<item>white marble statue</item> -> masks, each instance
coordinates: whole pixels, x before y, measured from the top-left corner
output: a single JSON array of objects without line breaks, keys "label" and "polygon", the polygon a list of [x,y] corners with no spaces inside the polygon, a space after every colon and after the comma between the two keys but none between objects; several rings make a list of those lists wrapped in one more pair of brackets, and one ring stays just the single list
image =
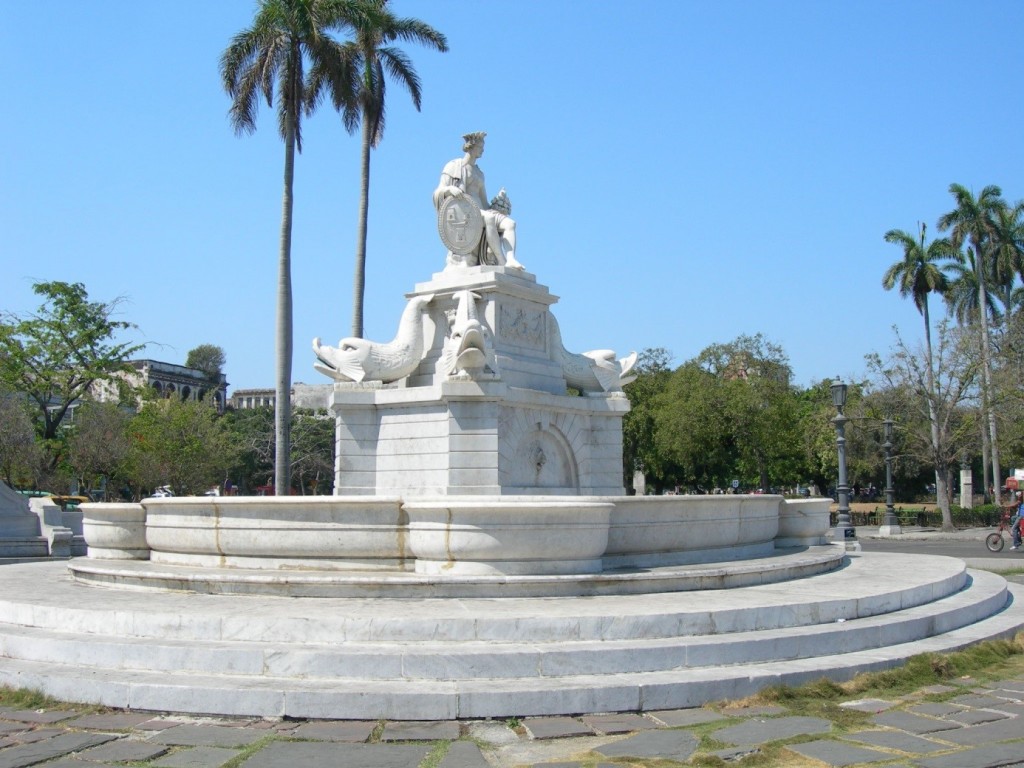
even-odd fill
[{"label": "white marble statue", "polygon": [[550,347],[562,367],[562,371],[567,384],[583,393],[603,393],[620,392],[622,387],[636,379],[631,373],[639,356],[634,352],[624,358],[616,359],[614,350],[594,350],[582,353],[573,353],[566,350],[562,342],[559,326],[552,313],[549,318]]},{"label": "white marble statue", "polygon": [[487,332],[477,315],[476,301],[481,297],[469,290],[462,290],[455,294],[457,304],[455,314],[451,321],[448,335],[445,340],[442,356],[443,369],[449,376],[462,373],[471,375],[484,369],[487,363],[488,353],[486,344]]},{"label": "white marble statue", "polygon": [[342,339],[337,347],[323,346],[318,336],[313,341],[313,350],[317,358],[313,368],[336,380],[356,382],[369,381],[393,382],[403,378],[413,372],[421,360],[424,352],[423,310],[434,296],[416,296],[409,301],[403,312],[396,337],[389,343],[379,343],[352,337]]},{"label": "white marble statue", "polygon": [[484,151],[486,132],[476,132],[463,135],[465,155],[446,164],[441,174],[439,183],[433,194],[433,202],[438,214],[438,227],[442,240],[449,249],[447,266],[474,266],[485,264],[504,266],[516,269],[524,269],[516,258],[516,223],[511,217],[511,204],[504,189],[490,202],[487,198],[484,175],[477,162]]}]

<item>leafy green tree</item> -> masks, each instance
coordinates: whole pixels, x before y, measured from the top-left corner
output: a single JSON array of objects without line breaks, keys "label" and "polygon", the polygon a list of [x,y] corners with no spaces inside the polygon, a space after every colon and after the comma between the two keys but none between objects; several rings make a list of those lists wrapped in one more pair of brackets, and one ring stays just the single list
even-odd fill
[{"label": "leafy green tree", "polygon": [[129,439],[128,426],[132,419],[132,413],[116,404],[87,401],[76,409],[74,426],[68,439],[68,465],[86,489],[107,489],[120,488],[128,481],[126,464],[131,444]]},{"label": "leafy green tree", "polygon": [[0,320],[0,385],[12,391],[25,394],[35,407],[38,435],[49,444],[50,468],[56,467],[60,457],[58,429],[69,408],[87,393],[95,383],[116,380],[119,374],[130,371],[127,360],[144,346],[114,340],[120,333],[136,328],[133,324],[112,318],[118,302],[90,302],[84,284],[53,281],[34,284],[33,291],[44,299],[36,313],[20,318],[5,312]]},{"label": "leafy green tree", "polygon": [[226,361],[224,350],[220,346],[209,344],[202,344],[189,351],[186,362],[186,366],[203,372],[211,382],[217,382],[223,371],[223,367]]},{"label": "leafy green tree", "polygon": [[939,218],[938,225],[940,231],[950,230],[950,241],[958,252],[965,244],[969,244],[975,256],[975,270],[978,292],[978,327],[981,338],[981,372],[982,412],[988,426],[988,436],[990,443],[992,475],[996,504],[1000,502],[1000,468],[998,430],[991,399],[992,391],[991,341],[987,319],[989,315],[989,295],[988,291],[989,273],[994,254],[991,245],[999,211],[1006,206],[1000,187],[993,185],[986,186],[976,198],[965,186],[954,183],[948,188],[956,203],[956,207]]},{"label": "leafy green tree", "polygon": [[225,424],[211,404],[200,401],[168,399],[146,401],[128,425],[130,445],[127,460],[127,473],[136,489],[144,493],[163,485],[170,485],[175,493],[181,495],[200,494],[223,481],[234,462],[237,449]]},{"label": "leafy green tree", "polygon": [[965,408],[970,402],[978,371],[978,362],[969,344],[970,335],[951,328],[945,322],[939,325],[938,345],[934,350],[933,388],[929,389],[920,350],[908,347],[897,332],[896,344],[886,358],[876,355],[869,356],[868,363],[881,389],[901,394],[906,416],[900,420],[900,427],[906,439],[904,446],[934,468],[938,507],[941,511],[944,529],[953,530],[950,506],[952,488],[951,471],[958,463],[963,449],[972,443],[972,423]]},{"label": "leafy green tree", "polygon": [[326,411],[313,411],[302,409],[295,412],[292,427],[294,438],[292,461],[292,470],[301,494],[330,494],[333,488],[334,474],[334,422]]},{"label": "leafy green tree", "polygon": [[669,467],[657,448],[656,433],[657,396],[664,391],[672,374],[670,366],[672,357],[670,352],[663,348],[649,348],[641,352],[634,370],[637,378],[624,388],[630,403],[630,410],[623,419],[623,468],[626,487],[631,487],[635,470],[643,472],[648,482],[660,489],[678,482],[674,477],[665,477],[676,467]]},{"label": "leafy green tree", "polygon": [[[324,412],[299,409],[294,411],[291,429],[293,440],[291,457],[293,478],[301,494],[330,493],[333,487],[334,457],[334,421]],[[231,410],[225,418],[232,442],[238,449],[234,463],[228,473],[243,494],[255,492],[256,487],[269,484],[273,474],[274,459],[273,414],[269,408]]]},{"label": "leafy green tree", "polygon": [[686,469],[691,480],[699,487],[727,484],[731,477],[765,489],[790,480],[801,470],[802,457],[797,429],[798,420],[797,393],[790,385],[791,371],[785,352],[759,335],[742,336],[727,344],[712,345],[674,372],[665,390],[657,399],[659,409],[656,418],[657,443],[660,450]]},{"label": "leafy green tree", "polygon": [[275,427],[273,409],[269,407],[252,408],[231,410],[224,415],[225,424],[231,435],[232,442],[238,449],[232,466],[227,474],[241,495],[254,494],[259,486],[272,485],[274,476],[274,450],[275,444],[274,433]]},{"label": "leafy green tree", "polygon": [[23,395],[0,389],[0,478],[9,486],[36,485],[35,480],[36,470],[39,464],[39,457],[34,428],[27,401]]},{"label": "leafy green tree", "polygon": [[255,131],[258,105],[261,97],[273,107],[276,87],[279,131],[285,145],[284,176],[278,269],[276,335],[276,412],[275,429],[276,451],[275,481],[277,488],[290,488],[291,365],[293,342],[292,317],[291,256],[294,167],[295,151],[301,152],[301,126],[303,114],[314,111],[326,91],[338,108],[352,99],[343,89],[351,79],[346,73],[346,58],[339,42],[330,36],[328,29],[351,11],[352,3],[339,0],[260,0],[252,26],[236,35],[221,57],[220,72],[225,90],[231,98],[230,119],[237,134]]},{"label": "leafy green tree", "polygon": [[448,49],[446,36],[418,19],[397,17],[391,11],[386,0],[358,0],[350,4],[338,20],[337,26],[353,32],[354,40],[344,45],[349,80],[344,91],[353,95],[342,107],[343,124],[349,133],[354,133],[358,126],[361,130],[361,179],[353,294],[352,336],[362,337],[371,150],[380,144],[385,130],[386,84],[389,76],[408,91],[417,110],[421,108],[421,83],[409,57],[400,49],[390,44],[397,40],[420,44],[445,53]]}]

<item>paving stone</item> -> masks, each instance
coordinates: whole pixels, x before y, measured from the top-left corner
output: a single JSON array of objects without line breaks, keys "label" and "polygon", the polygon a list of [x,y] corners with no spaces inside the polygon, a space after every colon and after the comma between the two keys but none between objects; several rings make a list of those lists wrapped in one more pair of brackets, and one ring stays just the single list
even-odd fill
[{"label": "paving stone", "polygon": [[953,714],[948,717],[949,720],[960,723],[964,725],[975,725],[1009,718],[1006,714],[990,710],[968,710],[963,712]]},{"label": "paving stone", "polygon": [[21,768],[63,756],[104,743],[116,737],[110,735],[83,733],[62,733],[52,738],[37,742],[9,747],[0,752],[0,768]]},{"label": "paving stone", "polygon": [[661,710],[648,712],[647,714],[669,727],[692,726],[726,719],[727,716],[711,710],[701,709],[681,709],[677,710]]},{"label": "paving stone", "polygon": [[448,751],[439,764],[437,768],[490,768],[490,764],[485,758],[481,750],[476,744],[466,741],[457,741],[450,744]]},{"label": "paving stone", "polygon": [[618,734],[636,731],[653,729],[657,727],[656,723],[650,719],[636,714],[625,713],[614,715],[588,715],[580,718],[584,723],[596,731],[603,734]]},{"label": "paving stone", "polygon": [[528,718],[522,721],[523,725],[534,739],[562,738],[580,736],[591,736],[595,735],[591,728],[578,719],[567,717],[546,717],[542,718]]},{"label": "paving stone", "polygon": [[239,754],[241,750],[214,746],[199,746],[174,752],[150,764],[153,766],[161,768],[219,768]]},{"label": "paving stone", "polygon": [[48,762],[41,768],[125,768],[123,766],[107,763],[100,763],[82,760],[74,758],[69,758],[52,762]]},{"label": "paving stone", "polygon": [[930,717],[926,717],[903,711],[890,711],[876,716],[872,719],[873,723],[917,734],[933,733],[961,728],[960,724]]},{"label": "paving stone", "polygon": [[367,741],[376,726],[376,721],[321,721],[319,722],[306,722],[286,731],[291,737],[318,741],[328,741],[362,743]]},{"label": "paving stone", "polygon": [[945,717],[957,713],[965,711],[965,708],[961,706],[937,702],[926,702],[908,707],[907,711],[918,714],[936,717]]},{"label": "paving stone", "polygon": [[10,720],[14,720],[27,723],[46,724],[59,722],[76,717],[79,713],[73,710],[12,710],[5,713],[4,718]]},{"label": "paving stone", "polygon": [[181,718],[163,717],[154,717],[143,722],[136,726],[139,730],[156,731],[166,730],[170,728],[179,726],[187,723],[187,721]]},{"label": "paving stone", "polygon": [[1006,701],[990,695],[981,695],[974,694],[955,697],[949,701],[952,703],[974,708],[998,708],[999,705],[1006,705]]},{"label": "paving stone", "polygon": [[388,721],[385,725],[381,738],[382,742],[456,740],[460,735],[460,727],[458,722],[452,721],[424,721],[420,722],[412,721],[400,721],[392,722]]},{"label": "paving stone", "polygon": [[948,745],[939,744],[934,741],[900,731],[872,730],[846,734],[843,738],[850,739],[875,746],[916,754],[926,754],[949,749]]},{"label": "paving stone", "polygon": [[883,712],[896,706],[897,702],[889,701],[878,699],[863,699],[840,703],[839,707],[845,709],[864,712],[875,713]]},{"label": "paving stone", "polygon": [[831,722],[822,718],[795,716],[760,720],[748,720],[741,723],[716,730],[713,734],[714,738],[723,742],[736,745],[757,744],[802,735],[829,733],[832,727]]},{"label": "paving stone", "polygon": [[697,749],[697,738],[691,733],[684,730],[653,730],[638,733],[621,740],[595,747],[593,751],[607,757],[618,757],[659,758],[681,762],[687,761]]},{"label": "paving stone", "polygon": [[[953,731],[944,732],[936,737],[945,741],[962,745],[977,745],[1024,738],[1024,725],[1019,719],[1013,718],[972,726],[959,728]],[[1024,748],[1021,752],[1022,761],[1024,759]]]},{"label": "paving stone", "polygon": [[502,745],[515,744],[524,740],[522,736],[505,722],[492,720],[486,721],[471,721],[465,724],[465,735],[475,741],[491,745]]},{"label": "paving stone", "polygon": [[4,722],[0,721],[0,736],[21,732],[26,730],[29,726],[24,723]]},{"label": "paving stone", "polygon": [[152,720],[152,714],[145,714],[129,712],[111,712],[113,713],[84,715],[68,722],[64,725],[76,728],[111,731],[128,730],[136,728],[142,723]]},{"label": "paving stone", "polygon": [[233,727],[206,725],[180,725],[159,732],[149,737],[150,742],[169,745],[192,746],[240,747],[246,746],[265,737],[265,733],[257,730]]},{"label": "paving stone", "polygon": [[804,743],[787,745],[786,749],[808,758],[820,761],[826,765],[839,767],[857,764],[892,761],[893,754],[830,740],[819,740]]},{"label": "paving stone", "polygon": [[24,730],[19,733],[12,734],[9,738],[14,743],[20,743],[24,744],[33,743],[53,738],[58,735],[66,733],[65,729],[55,728],[38,728],[34,729]]},{"label": "paving stone", "polygon": [[114,762],[137,762],[149,760],[162,756],[168,752],[170,748],[165,745],[155,744],[145,741],[128,740],[123,738],[81,752],[79,756],[86,760]]},{"label": "paving stone", "polygon": [[1024,695],[1024,680],[1006,680],[998,683],[998,689],[1020,693],[1020,694]]},{"label": "paving stone", "polygon": [[274,742],[261,749],[243,763],[241,768],[312,768],[316,766],[329,766],[333,768],[417,768],[431,749],[430,745],[356,744],[343,744],[324,742]]},{"label": "paving stone", "polygon": [[1005,767],[1009,768],[1013,765],[1019,765],[1022,757],[1022,748],[1019,744],[989,744],[951,754],[920,759],[915,763],[920,768],[988,768]]},{"label": "paving stone", "polygon": [[768,717],[786,714],[788,711],[785,707],[777,705],[756,705],[758,706],[739,707],[723,710],[722,715],[728,717]]}]

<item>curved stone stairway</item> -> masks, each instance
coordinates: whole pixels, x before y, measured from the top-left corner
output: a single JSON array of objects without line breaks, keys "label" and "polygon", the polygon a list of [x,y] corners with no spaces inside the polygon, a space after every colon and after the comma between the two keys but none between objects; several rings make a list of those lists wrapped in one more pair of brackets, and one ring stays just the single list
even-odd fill
[{"label": "curved stone stairway", "polygon": [[[796,684],[825,675],[837,680],[893,665],[924,651],[950,651],[984,639],[1009,636],[1024,625],[1023,589],[992,573],[968,570],[962,561],[945,557],[868,553],[845,558],[838,569],[787,581],[707,590],[545,597],[304,597],[205,594],[147,589],[109,589],[73,581],[66,563],[43,562],[0,566],[0,683],[42,690],[61,699],[143,710],[314,718],[407,719],[472,718],[680,708],[750,694],[772,683]],[[797,573],[801,557],[819,556],[812,550],[790,555]],[[674,569],[677,580],[702,568],[685,566]]]}]

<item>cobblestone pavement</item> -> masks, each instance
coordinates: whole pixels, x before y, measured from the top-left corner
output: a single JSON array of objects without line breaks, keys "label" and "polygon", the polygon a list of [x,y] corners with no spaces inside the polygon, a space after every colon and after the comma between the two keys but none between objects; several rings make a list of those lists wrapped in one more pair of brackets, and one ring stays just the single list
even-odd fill
[{"label": "cobblestone pavement", "polygon": [[[993,768],[997,766],[1024,766],[1024,680],[1023,676],[982,686],[967,678],[954,685],[934,686],[895,700],[853,700],[842,705],[866,714],[864,726],[843,732],[827,719],[794,715],[781,706],[732,709],[710,707],[646,713],[527,718],[520,721],[423,722],[311,721],[205,718],[124,711],[64,710],[19,710],[0,708],[0,768],[112,768],[116,767],[191,768],[348,768],[597,768],[649,766],[655,759],[685,765],[699,755],[715,755],[727,763],[758,752],[768,742],[785,739],[793,759],[804,765],[839,766],[913,766],[923,768]],[[715,750],[701,750],[696,728],[714,728]]]}]

